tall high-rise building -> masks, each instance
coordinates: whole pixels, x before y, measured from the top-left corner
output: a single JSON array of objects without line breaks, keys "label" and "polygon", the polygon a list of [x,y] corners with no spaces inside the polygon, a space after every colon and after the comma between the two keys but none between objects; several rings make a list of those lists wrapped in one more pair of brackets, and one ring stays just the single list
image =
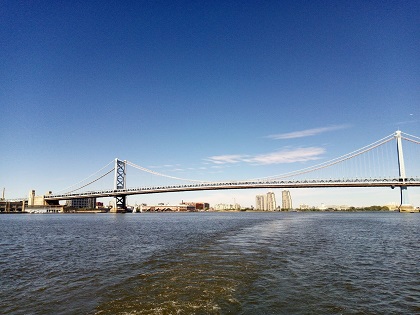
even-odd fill
[{"label": "tall high-rise building", "polygon": [[276,200],[274,192],[268,192],[266,196],[266,201],[267,199],[266,205],[266,209],[264,210],[271,211],[275,211],[276,209]]},{"label": "tall high-rise building", "polygon": [[288,210],[292,209],[292,200],[291,196],[290,191],[286,190],[283,190],[282,193],[282,209],[286,209]]},{"label": "tall high-rise building", "polygon": [[256,198],[256,210],[264,210],[265,208],[265,196],[263,195],[257,195]]},{"label": "tall high-rise building", "polygon": [[275,195],[273,192],[269,192],[265,195],[257,195],[256,198],[256,210],[270,211],[274,211],[276,208],[276,202]]}]

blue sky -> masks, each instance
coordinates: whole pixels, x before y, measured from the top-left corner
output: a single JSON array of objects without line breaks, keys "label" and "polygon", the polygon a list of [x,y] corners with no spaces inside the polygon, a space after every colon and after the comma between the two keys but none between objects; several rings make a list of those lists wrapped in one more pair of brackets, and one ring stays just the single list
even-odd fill
[{"label": "blue sky", "polygon": [[[0,13],[0,101],[1,111],[0,138],[2,146],[0,169],[0,186],[5,187],[7,198],[23,196],[32,188],[41,193],[60,190],[86,177],[117,157],[172,176],[210,180],[245,179],[284,173],[334,158],[373,142],[399,129],[420,137],[420,21],[420,3],[416,1],[155,1],[4,1]],[[295,203],[321,204],[374,204],[391,202],[398,198],[397,191],[356,189],[352,190],[292,190]],[[255,194],[267,192],[250,190],[131,197],[128,202],[160,202],[177,203],[181,200],[206,200],[212,203],[237,201],[245,205],[254,204]],[[420,196],[418,189],[410,189],[410,200],[419,206]],[[145,183],[130,182],[127,176],[128,186],[140,186]]]}]

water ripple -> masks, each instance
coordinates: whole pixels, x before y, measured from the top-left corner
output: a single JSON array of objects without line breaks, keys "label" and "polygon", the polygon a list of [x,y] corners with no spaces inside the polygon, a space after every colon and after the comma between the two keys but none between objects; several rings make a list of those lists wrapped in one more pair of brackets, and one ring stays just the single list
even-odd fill
[{"label": "water ripple", "polygon": [[415,314],[420,313],[420,277],[418,235],[420,216],[389,213],[194,213],[188,214],[102,215],[0,216],[0,263],[1,267],[0,300],[0,313],[5,314]]}]

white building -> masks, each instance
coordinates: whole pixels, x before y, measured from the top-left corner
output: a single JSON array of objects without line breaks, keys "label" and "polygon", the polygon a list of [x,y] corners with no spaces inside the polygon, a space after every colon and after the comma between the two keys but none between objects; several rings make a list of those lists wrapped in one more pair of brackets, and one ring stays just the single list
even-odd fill
[{"label": "white building", "polygon": [[269,192],[265,195],[257,195],[256,198],[256,210],[267,211],[272,211],[276,210],[276,200],[275,195],[273,192]]},{"label": "white building", "polygon": [[258,210],[265,210],[266,198],[266,196],[264,195],[257,195],[256,198],[256,205],[255,209]]},{"label": "white building", "polygon": [[240,204],[237,203],[233,204],[227,204],[219,203],[221,204],[217,204],[214,206],[214,210],[218,211],[231,210],[241,210],[241,208]]},{"label": "white building", "polygon": [[282,193],[282,209],[288,210],[292,209],[292,200],[291,196],[290,191],[286,190],[283,190]]},{"label": "white building", "polygon": [[276,200],[274,192],[268,192],[266,196],[266,209],[264,210],[271,211],[275,211],[276,209]]}]

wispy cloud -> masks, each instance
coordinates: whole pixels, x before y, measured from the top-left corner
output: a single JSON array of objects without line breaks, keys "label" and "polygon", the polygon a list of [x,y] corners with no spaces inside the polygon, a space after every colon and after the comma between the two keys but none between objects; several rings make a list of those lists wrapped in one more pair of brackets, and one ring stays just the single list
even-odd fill
[{"label": "wispy cloud", "polygon": [[333,126],[324,127],[309,129],[298,131],[287,133],[270,135],[266,138],[276,139],[274,140],[300,138],[305,137],[312,136],[331,131],[348,128],[350,126],[348,125],[335,125]]},{"label": "wispy cloud", "polygon": [[264,154],[258,155],[248,160],[249,162],[261,165],[274,164],[292,163],[299,162],[303,162],[320,159],[320,155],[324,154],[326,149],[319,147],[310,147],[306,148],[300,148],[289,150],[285,150]]},{"label": "wispy cloud", "polygon": [[231,163],[229,164],[241,162],[248,156],[244,155],[221,155],[219,156],[214,156],[207,158],[207,160],[213,163],[218,164],[222,164]]},{"label": "wispy cloud", "polygon": [[173,168],[175,169],[171,169],[170,171],[175,172],[181,172],[186,171],[184,169],[180,168]]},{"label": "wispy cloud", "polygon": [[218,165],[224,164],[243,163],[247,163],[257,165],[282,164],[287,163],[303,162],[320,159],[321,155],[325,153],[325,149],[320,147],[309,147],[305,148],[286,149],[265,154],[261,154],[253,156],[247,155],[227,155],[213,156],[208,158],[207,160],[214,163]]},{"label": "wispy cloud", "polygon": [[404,121],[400,121],[396,123],[394,123],[394,125],[399,126],[408,124],[412,124],[420,122],[420,120],[408,120]]},{"label": "wispy cloud", "polygon": [[179,164],[173,164],[175,165],[170,164],[167,164],[163,165],[151,165],[147,167],[150,169],[155,169],[170,168],[177,167],[181,165]]}]

